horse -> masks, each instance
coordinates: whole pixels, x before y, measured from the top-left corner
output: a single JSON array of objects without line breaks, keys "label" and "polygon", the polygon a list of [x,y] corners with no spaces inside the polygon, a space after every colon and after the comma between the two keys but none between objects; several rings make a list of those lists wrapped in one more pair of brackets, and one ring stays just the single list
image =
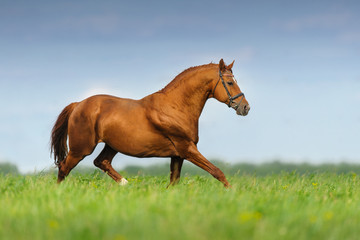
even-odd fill
[{"label": "horse", "polygon": [[154,157],[171,158],[170,169],[170,186],[179,182],[183,161],[187,160],[206,171],[222,183],[226,188],[231,187],[223,172],[204,157],[197,149],[197,144],[199,140],[198,131],[199,117],[208,98],[214,98],[235,110],[238,115],[246,116],[250,109],[248,102],[238,86],[232,71],[234,61],[227,66],[221,58],[218,64],[211,63],[186,69],[162,89],[139,100],[123,98],[107,95],[95,95],[79,102],[72,103],[65,107],[58,117],[51,131],[51,153],[54,157],[55,164],[58,168],[58,183],[62,182],[74,167],[85,157],[91,154],[98,143],[105,142],[104,148],[94,161],[94,165],[99,168],[121,185],[125,185],[128,181],[112,168],[111,164],[114,157],[118,152],[123,154],[140,158]]}]

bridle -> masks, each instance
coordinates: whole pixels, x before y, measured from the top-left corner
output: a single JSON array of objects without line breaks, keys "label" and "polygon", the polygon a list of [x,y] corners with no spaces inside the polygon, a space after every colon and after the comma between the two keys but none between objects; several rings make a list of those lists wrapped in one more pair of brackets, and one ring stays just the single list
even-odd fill
[{"label": "bridle", "polygon": [[[242,101],[244,97],[244,93],[242,93],[242,92],[232,97],[227,87],[220,69],[219,71],[219,75],[220,77],[215,86],[213,90],[213,95],[215,94],[215,90],[220,80],[221,80],[222,83],[226,91],[229,98],[228,108],[229,107],[231,107],[231,104],[235,102],[232,100],[238,99],[236,98],[242,97],[239,103],[236,103],[235,107],[234,105],[234,108],[236,111]],[[232,74],[232,78],[236,81],[233,75]]]}]

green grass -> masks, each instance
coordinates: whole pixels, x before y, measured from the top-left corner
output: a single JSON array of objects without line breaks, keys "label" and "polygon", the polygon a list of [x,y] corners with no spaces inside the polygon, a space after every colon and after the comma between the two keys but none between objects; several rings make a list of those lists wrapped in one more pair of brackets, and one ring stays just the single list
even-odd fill
[{"label": "green grass", "polygon": [[70,175],[62,185],[56,185],[56,176],[50,174],[31,176],[0,176],[0,239],[198,239],[358,239],[360,232],[360,195],[359,178],[354,174],[339,175],[328,173],[301,175],[293,173],[284,173],[261,177],[250,175],[227,177],[234,188],[226,189],[213,178],[204,176],[183,177],[179,185],[166,190],[169,177],[138,177],[128,178],[130,184],[123,187],[118,185],[102,173],[96,173],[88,175]]}]

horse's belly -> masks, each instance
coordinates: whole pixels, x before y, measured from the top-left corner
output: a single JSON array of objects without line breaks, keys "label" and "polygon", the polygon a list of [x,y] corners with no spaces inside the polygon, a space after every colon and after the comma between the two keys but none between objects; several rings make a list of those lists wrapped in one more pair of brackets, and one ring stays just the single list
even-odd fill
[{"label": "horse's belly", "polygon": [[127,128],[123,126],[118,128],[111,131],[105,136],[104,141],[108,144],[115,150],[124,154],[137,157],[169,157],[178,155],[176,150],[174,146],[170,140],[160,134],[152,132],[151,130],[140,127],[131,128]]},{"label": "horse's belly", "polygon": [[174,147],[171,142],[167,139],[163,139],[160,137],[153,136],[151,137],[147,136],[143,138],[136,136],[124,136],[124,139],[115,139],[111,140],[107,143],[117,151],[127,155],[138,157],[166,157],[177,156],[176,151]]}]

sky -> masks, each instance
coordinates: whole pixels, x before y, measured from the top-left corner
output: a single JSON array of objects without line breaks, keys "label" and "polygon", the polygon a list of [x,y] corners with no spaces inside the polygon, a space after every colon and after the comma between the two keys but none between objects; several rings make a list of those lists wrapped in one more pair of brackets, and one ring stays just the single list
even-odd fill
[{"label": "sky", "polygon": [[[251,107],[249,114],[244,117],[236,115],[235,111],[214,99],[208,100],[200,119],[198,147],[201,153],[209,159],[219,158],[230,163],[243,162],[258,163],[276,160],[294,163],[306,162],[315,164],[347,162],[360,163],[359,135],[360,131],[360,5],[358,1],[176,1],[28,1],[0,0],[0,162],[10,162],[17,165],[22,172],[42,171],[55,166],[50,155],[50,131],[60,111],[71,102],[80,101],[89,96],[102,93],[138,99],[157,91],[188,67],[206,64],[211,62],[218,63],[221,58],[228,64],[235,60],[233,72]],[[114,166],[120,168],[130,164],[140,164],[145,165],[170,161],[166,159],[137,159],[118,154],[114,160]],[[86,157],[81,164],[90,165],[103,146],[99,145],[93,155]]]}]

